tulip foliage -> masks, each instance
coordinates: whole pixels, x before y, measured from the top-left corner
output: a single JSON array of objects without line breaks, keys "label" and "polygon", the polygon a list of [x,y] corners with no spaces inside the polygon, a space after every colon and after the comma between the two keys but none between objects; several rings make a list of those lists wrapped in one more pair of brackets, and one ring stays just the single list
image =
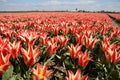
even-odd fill
[{"label": "tulip foliage", "polygon": [[26,14],[20,13],[5,14],[1,13],[0,15],[1,19],[0,20],[0,80],[119,80],[120,78],[120,27],[115,25],[108,15],[104,13],[86,13],[52,12],[42,12],[38,13],[32,12],[34,13],[24,13]]}]

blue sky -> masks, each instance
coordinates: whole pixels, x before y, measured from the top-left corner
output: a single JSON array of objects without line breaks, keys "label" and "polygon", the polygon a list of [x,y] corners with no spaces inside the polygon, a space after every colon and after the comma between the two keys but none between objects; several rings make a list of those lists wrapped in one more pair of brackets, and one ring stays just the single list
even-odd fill
[{"label": "blue sky", "polygon": [[77,10],[82,10],[97,11],[103,10],[112,11],[119,11],[120,13],[120,0],[0,0],[0,11],[18,11],[33,10],[47,10],[45,11],[50,10],[48,11],[55,10],[69,10],[73,11],[77,8],[79,9]]}]

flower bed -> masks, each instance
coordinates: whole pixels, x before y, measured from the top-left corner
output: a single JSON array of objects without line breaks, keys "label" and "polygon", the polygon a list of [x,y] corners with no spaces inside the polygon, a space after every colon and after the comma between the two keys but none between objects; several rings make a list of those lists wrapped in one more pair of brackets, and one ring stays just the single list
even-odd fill
[{"label": "flower bed", "polygon": [[0,16],[1,17],[0,22],[0,71],[1,79],[4,80],[119,80],[120,78],[120,29],[118,26],[114,26],[111,20],[106,14],[102,13],[85,13],[53,12],[43,12],[39,13],[12,13],[14,14],[7,13],[5,14],[1,13]]}]

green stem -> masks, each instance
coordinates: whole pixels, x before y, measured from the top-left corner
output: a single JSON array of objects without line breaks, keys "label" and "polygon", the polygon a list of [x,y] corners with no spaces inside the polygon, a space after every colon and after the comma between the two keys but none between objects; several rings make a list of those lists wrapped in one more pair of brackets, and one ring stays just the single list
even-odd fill
[{"label": "green stem", "polygon": [[56,53],[52,55],[45,63],[45,66],[47,64],[55,57]]},{"label": "green stem", "polygon": [[108,72],[108,74],[105,79],[105,80],[109,80],[109,78],[111,75],[111,74],[114,70],[114,64],[109,63],[110,68],[109,66],[110,70],[110,72]]}]

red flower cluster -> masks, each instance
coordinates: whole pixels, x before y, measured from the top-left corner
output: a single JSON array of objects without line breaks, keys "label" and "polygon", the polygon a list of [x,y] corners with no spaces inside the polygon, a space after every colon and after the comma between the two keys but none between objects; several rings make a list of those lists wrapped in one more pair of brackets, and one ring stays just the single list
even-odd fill
[{"label": "red flower cluster", "polygon": [[9,42],[8,39],[1,39],[0,37],[0,75],[4,73],[5,73],[5,71],[9,68],[10,64],[9,59],[11,55],[11,53],[9,51],[9,45],[8,47]]},{"label": "red flower cluster", "polygon": [[114,44],[110,44],[110,39],[108,38],[104,38],[103,42],[102,43],[102,47],[104,48],[102,48],[105,53],[105,54],[107,58],[111,63],[115,63],[120,61],[120,52],[117,51],[117,45],[113,43]]},{"label": "red flower cluster", "polygon": [[86,75],[85,75],[81,77],[81,72],[79,68],[78,71],[77,69],[75,76],[74,73],[70,70],[68,70],[68,77],[66,77],[66,80],[87,80],[88,76]]},{"label": "red flower cluster", "polygon": [[[40,12],[42,13],[27,13],[27,16],[21,13],[22,14],[16,14],[14,13],[10,15],[8,13],[7,17],[6,14],[0,14],[1,19],[0,22],[0,75],[4,74],[9,68],[10,65],[14,65],[13,67],[17,67],[12,62],[12,60],[18,60],[23,61],[25,66],[29,67],[31,69],[31,73],[33,73],[33,80],[47,80],[47,78],[50,74],[54,73],[53,70],[48,70],[52,68],[46,65],[42,66],[40,64],[44,64],[50,60],[51,60],[51,62],[58,59],[63,61],[64,62],[58,66],[64,65],[63,64],[68,66],[70,64],[68,59],[73,59],[69,61],[78,61],[74,63],[78,66],[76,67],[73,63],[72,66],[75,66],[74,71],[76,71],[75,76],[74,74],[71,70],[65,69],[68,70],[68,74],[66,70],[65,74],[67,75],[66,80],[87,80],[88,76],[82,74],[87,74],[81,71],[80,68],[86,68],[86,66],[89,66],[89,62],[99,61],[102,59],[94,59],[93,61],[93,57],[98,56],[96,52],[103,54],[101,58],[102,58],[104,54],[103,55],[104,52],[107,59],[108,59],[110,63],[116,63],[120,61],[120,44],[119,40],[114,41],[115,39],[119,39],[120,37],[120,28],[117,26],[112,26],[113,24],[111,20],[106,14],[100,13],[99,14],[95,13],[64,13],[57,13],[59,12],[53,13],[44,13]],[[98,52],[96,49],[98,49],[99,48]],[[55,66],[54,68],[51,69],[55,69]],[[64,59],[61,58],[66,58]],[[34,67],[37,66],[36,68]]]}]

